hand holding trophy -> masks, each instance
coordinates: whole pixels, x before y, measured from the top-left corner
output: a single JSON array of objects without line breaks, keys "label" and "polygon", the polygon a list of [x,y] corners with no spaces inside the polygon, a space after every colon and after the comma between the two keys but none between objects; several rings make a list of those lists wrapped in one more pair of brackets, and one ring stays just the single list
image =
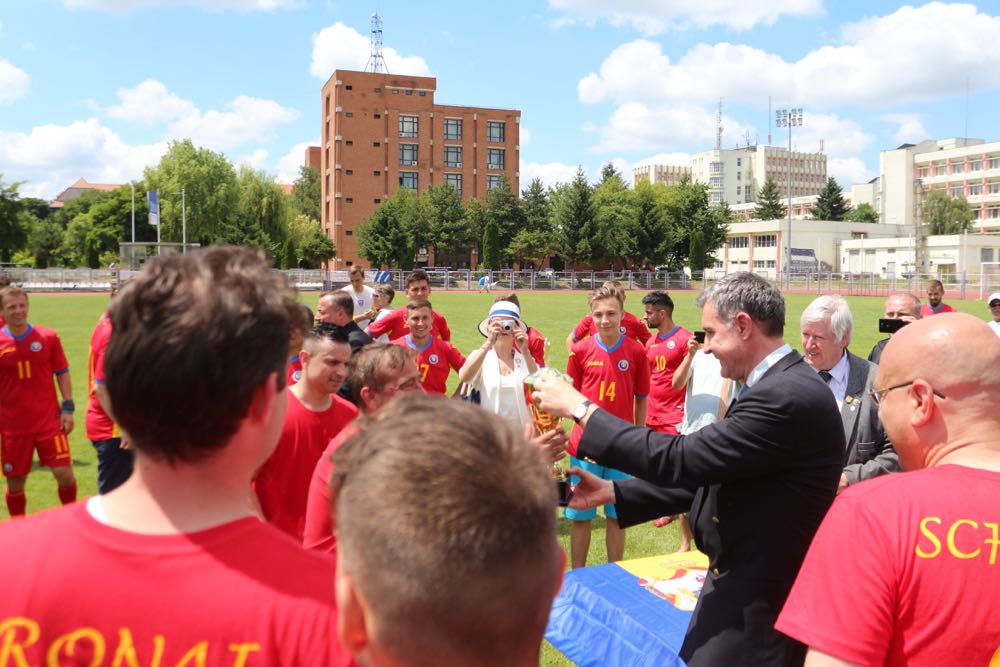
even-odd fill
[{"label": "hand holding trophy", "polygon": [[[567,375],[551,367],[541,367],[535,372],[526,377],[523,382],[525,399],[536,430],[541,435],[562,427],[562,418],[539,408],[533,393],[535,384],[543,377],[558,379],[569,383],[573,380]],[[554,462],[551,468],[552,475],[557,487],[559,506],[566,507],[572,494],[565,468]]]}]

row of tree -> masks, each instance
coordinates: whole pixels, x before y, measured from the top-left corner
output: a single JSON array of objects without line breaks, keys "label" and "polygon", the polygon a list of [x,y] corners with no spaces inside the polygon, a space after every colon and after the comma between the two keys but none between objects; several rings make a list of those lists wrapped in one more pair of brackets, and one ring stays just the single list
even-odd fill
[{"label": "row of tree", "polygon": [[[160,192],[161,241],[179,243],[182,239],[182,217],[186,217],[187,239],[193,243],[250,245],[268,250],[282,268],[317,267],[334,256],[335,247],[319,225],[320,188],[319,173],[313,168],[303,167],[289,197],[271,175],[243,166],[236,168],[224,155],[196,146],[189,140],[173,142],[158,164],[145,170],[143,180],[134,184],[134,208],[132,187],[126,185],[110,191],[89,190],[53,210],[45,200],[19,197],[20,183],[4,184],[0,173],[0,261],[39,267],[60,266],[97,268],[118,261],[120,243],[132,240],[132,218],[134,210],[136,242],[156,242],[157,229],[148,224],[147,190]],[[182,213],[182,188],[186,212]]]},{"label": "row of tree", "polygon": [[534,267],[550,257],[553,266],[690,266],[696,270],[709,267],[715,260],[711,253],[723,243],[731,216],[727,206],[710,206],[707,186],[688,182],[671,186],[642,182],[629,189],[619,172],[610,164],[603,168],[600,181],[592,185],[580,168],[571,182],[545,188],[537,178],[518,197],[505,178],[481,200],[472,198],[463,203],[458,193],[448,185],[432,186],[420,194],[403,188],[383,202],[359,228],[359,252],[374,266],[411,267],[419,249],[434,248],[436,264],[461,265],[471,250],[479,254],[482,266],[495,269],[504,266]]},{"label": "row of tree", "polygon": [[[810,212],[813,218],[819,220],[877,223],[879,219],[878,212],[869,204],[864,202],[853,208],[845,200],[842,189],[834,178],[829,177],[818,195],[816,205],[812,207]],[[783,199],[776,182],[770,178],[765,181],[757,195],[754,217],[761,220],[783,219],[787,214],[787,198]]]}]

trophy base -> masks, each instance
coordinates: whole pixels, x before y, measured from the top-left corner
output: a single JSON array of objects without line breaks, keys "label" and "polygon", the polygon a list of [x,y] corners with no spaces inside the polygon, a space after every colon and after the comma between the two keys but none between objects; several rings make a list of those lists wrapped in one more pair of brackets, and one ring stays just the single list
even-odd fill
[{"label": "trophy base", "polygon": [[566,507],[573,495],[570,483],[568,479],[561,480],[556,480],[555,484],[557,489],[558,505],[561,507]]}]

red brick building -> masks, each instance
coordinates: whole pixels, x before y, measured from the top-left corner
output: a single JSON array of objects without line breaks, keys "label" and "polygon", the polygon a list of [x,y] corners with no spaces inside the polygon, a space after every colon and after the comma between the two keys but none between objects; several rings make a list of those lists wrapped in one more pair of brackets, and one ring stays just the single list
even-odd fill
[{"label": "red brick building", "polygon": [[435,104],[436,78],[336,70],[322,89],[322,141],[320,158],[322,226],[338,250],[330,268],[344,268],[358,262],[367,263],[358,253],[356,240],[359,224],[374,212],[381,201],[405,186],[423,192],[429,185],[452,184],[464,199],[484,196],[504,173],[514,192],[519,192],[519,133],[520,111]]}]

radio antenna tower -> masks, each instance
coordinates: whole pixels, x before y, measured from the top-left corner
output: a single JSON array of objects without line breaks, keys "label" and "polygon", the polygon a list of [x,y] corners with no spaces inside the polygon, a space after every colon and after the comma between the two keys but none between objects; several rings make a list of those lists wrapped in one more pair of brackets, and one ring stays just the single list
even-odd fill
[{"label": "radio antenna tower", "polygon": [[721,150],[722,146],[722,136],[723,132],[722,117],[722,98],[719,99],[716,121],[717,119],[717,136],[715,150]]},{"label": "radio antenna tower", "polygon": [[377,12],[372,14],[371,21],[371,49],[370,56],[364,70],[365,72],[380,73],[384,73],[388,74],[388,69],[382,53],[382,20]]}]

